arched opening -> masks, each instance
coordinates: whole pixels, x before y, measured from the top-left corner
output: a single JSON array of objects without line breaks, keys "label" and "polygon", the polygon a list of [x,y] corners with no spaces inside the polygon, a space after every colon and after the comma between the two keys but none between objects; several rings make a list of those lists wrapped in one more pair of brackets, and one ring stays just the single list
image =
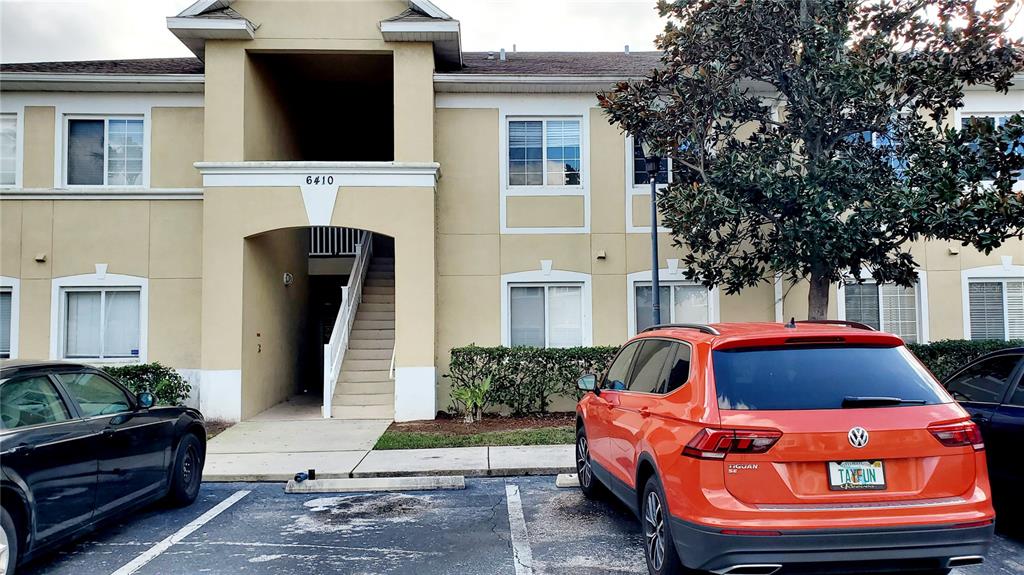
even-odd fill
[{"label": "arched opening", "polygon": [[314,226],[277,229],[247,236],[243,247],[241,406],[241,418],[289,419],[331,416],[350,419],[391,419],[394,412],[394,387],[390,377],[394,346],[394,240],[390,237],[357,229],[334,226]]}]

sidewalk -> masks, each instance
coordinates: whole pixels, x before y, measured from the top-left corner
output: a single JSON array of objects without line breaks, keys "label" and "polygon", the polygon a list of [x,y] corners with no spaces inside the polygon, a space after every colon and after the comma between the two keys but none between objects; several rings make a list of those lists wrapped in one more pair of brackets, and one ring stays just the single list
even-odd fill
[{"label": "sidewalk", "polygon": [[211,454],[202,478],[208,482],[249,481],[285,481],[292,478],[296,472],[314,468],[319,479],[458,475],[468,477],[538,475],[552,475],[575,472],[574,445],[550,446],[467,447],[461,448],[394,450],[377,450],[332,452],[270,453],[248,460],[227,459],[217,454]]}]

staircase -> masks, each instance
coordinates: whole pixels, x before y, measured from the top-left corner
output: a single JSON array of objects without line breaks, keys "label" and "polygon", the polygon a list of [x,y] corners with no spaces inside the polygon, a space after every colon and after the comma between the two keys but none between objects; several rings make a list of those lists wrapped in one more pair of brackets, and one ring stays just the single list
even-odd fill
[{"label": "staircase", "polygon": [[390,373],[395,342],[395,300],[394,259],[389,257],[373,257],[362,285],[362,297],[357,309],[332,400],[331,416],[340,419],[394,419],[394,384]]}]

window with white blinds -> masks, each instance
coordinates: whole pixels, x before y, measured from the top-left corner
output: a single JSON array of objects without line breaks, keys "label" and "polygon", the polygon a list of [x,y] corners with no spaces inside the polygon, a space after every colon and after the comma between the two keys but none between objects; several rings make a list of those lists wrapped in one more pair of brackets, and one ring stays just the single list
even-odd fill
[{"label": "window with white blinds", "polygon": [[899,336],[907,342],[914,343],[919,341],[919,317],[920,313],[916,287],[906,288],[893,284],[879,284],[872,282],[858,283],[844,285],[845,320],[863,323],[870,326]]},{"label": "window with white blinds", "polygon": [[67,122],[66,173],[66,184],[78,186],[141,186],[144,182],[143,172],[144,142],[144,120],[132,118],[69,118]]},{"label": "window with white blinds", "polygon": [[8,288],[4,288],[0,290],[0,358],[9,358],[11,354],[12,314],[12,308],[13,296],[12,291]]},{"label": "window with white blinds", "polygon": [[[678,283],[659,283],[660,323],[710,323],[710,291],[701,285]],[[639,333],[653,324],[653,289],[651,283],[638,283],[634,283],[635,297],[635,312],[636,332]]]},{"label": "window with white blinds", "polygon": [[509,309],[510,345],[515,346],[550,347],[554,348],[579,346],[583,344],[583,287],[577,284],[553,284],[549,285],[509,285]]},{"label": "window with white blinds", "polygon": [[0,186],[16,186],[17,166],[17,114],[0,114]]},{"label": "window with white blinds", "polygon": [[970,331],[971,339],[1007,340],[1024,338],[1024,280],[1012,279],[985,279],[987,280],[970,281],[968,290]]},{"label": "window with white blinds", "polygon": [[140,357],[140,290],[136,288],[123,288],[101,289],[77,288],[64,290],[63,358],[92,358],[99,359]]},{"label": "window with white blinds", "polygon": [[581,186],[581,121],[577,119],[532,119],[528,120],[512,120],[508,122],[508,186]]}]

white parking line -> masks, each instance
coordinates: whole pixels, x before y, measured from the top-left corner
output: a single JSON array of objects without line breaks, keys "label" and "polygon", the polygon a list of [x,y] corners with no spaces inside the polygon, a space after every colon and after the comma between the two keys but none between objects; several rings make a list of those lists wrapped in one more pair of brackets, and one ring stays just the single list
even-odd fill
[{"label": "white parking line", "polygon": [[512,484],[506,484],[506,497],[510,529],[510,537],[513,550],[513,558],[516,575],[533,575],[532,560],[532,554],[518,485]]},{"label": "white parking line", "polygon": [[239,490],[176,532],[169,536],[111,574],[114,575],[130,575],[136,572],[172,546],[200,528],[251,492],[247,490]]}]

